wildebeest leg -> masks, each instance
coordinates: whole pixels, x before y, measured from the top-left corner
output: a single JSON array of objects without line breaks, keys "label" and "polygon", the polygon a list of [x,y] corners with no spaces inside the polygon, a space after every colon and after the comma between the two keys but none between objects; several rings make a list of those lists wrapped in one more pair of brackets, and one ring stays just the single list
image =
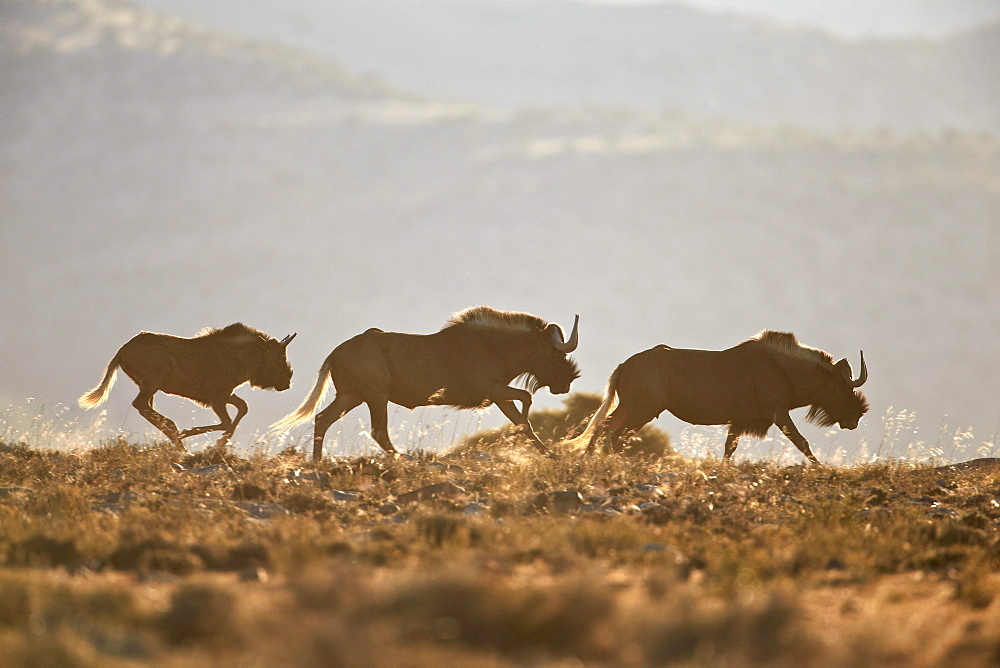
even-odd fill
[{"label": "wildebeest leg", "polygon": [[133,401],[132,404],[143,417],[168,437],[171,442],[177,446],[183,447],[181,439],[182,438],[176,425],[173,421],[154,410],[152,406],[153,400],[156,390],[150,391],[148,389],[140,388],[140,392]]},{"label": "wildebeest leg", "polygon": [[[490,390],[486,395],[514,425],[520,428],[528,436],[535,448],[544,454],[550,454],[549,450],[536,435],[530,424],[528,416],[532,402],[532,394],[524,390],[503,385]],[[513,401],[520,401],[523,408],[519,411]]]},{"label": "wildebeest leg", "polygon": [[774,422],[797,448],[814,464],[820,464],[819,460],[815,457],[810,448],[808,441],[800,433],[792,421],[789,414],[787,412],[775,414]]},{"label": "wildebeest leg", "polygon": [[367,401],[371,418],[372,427],[371,434],[374,440],[389,454],[398,454],[391,442],[388,430],[388,418],[387,401],[381,400]]},{"label": "wildebeest leg", "polygon": [[[224,447],[229,441],[233,435],[239,423],[248,411],[248,407],[245,401],[231,393],[225,404],[218,408],[213,408],[223,424],[229,422],[228,426],[224,426],[224,432],[216,442],[217,447]],[[226,406],[232,404],[238,410],[236,415],[230,422]],[[222,412],[220,413],[220,407]]]},{"label": "wildebeest leg", "polygon": [[[516,426],[522,429],[529,438],[534,446],[543,454],[549,454],[549,450],[541,441],[534,432],[527,417],[527,411],[519,412],[513,402],[513,400],[507,399],[494,402],[504,415]],[[527,404],[530,407],[530,395]]]},{"label": "wildebeest leg", "polygon": [[226,430],[218,442],[220,445],[231,438],[235,431],[239,423],[248,412],[248,405],[243,399],[232,393],[226,403],[233,405],[237,410],[237,414],[232,420],[230,427]]},{"label": "wildebeest leg", "polygon": [[313,449],[313,461],[319,461],[322,457],[322,448],[325,434],[331,425],[363,402],[360,398],[340,393],[328,407],[315,414]]},{"label": "wildebeest leg", "polygon": [[[230,398],[216,400],[211,403],[211,407],[219,419],[218,424],[189,428],[180,433],[180,438],[185,438],[213,431],[226,431],[230,436],[235,428],[235,424],[228,414],[227,407]],[[228,440],[228,436],[224,436],[221,441]],[[239,412],[239,405],[237,409]]]},{"label": "wildebeest leg", "polygon": [[740,435],[736,431],[732,425],[730,425],[727,435],[725,445],[723,461],[728,462],[730,461],[736,449]]}]

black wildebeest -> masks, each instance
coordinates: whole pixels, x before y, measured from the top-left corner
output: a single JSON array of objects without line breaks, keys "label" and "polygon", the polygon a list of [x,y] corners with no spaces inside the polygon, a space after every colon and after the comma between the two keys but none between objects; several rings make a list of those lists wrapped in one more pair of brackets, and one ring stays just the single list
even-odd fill
[{"label": "black wildebeest", "polygon": [[[281,432],[314,416],[313,460],[321,459],[324,436],[331,424],[362,403],[368,404],[372,425],[372,437],[387,453],[396,453],[388,432],[387,404],[391,402],[409,408],[428,405],[446,405],[462,408],[477,408],[495,404],[512,423],[521,427],[540,451],[548,452],[529,424],[528,415],[533,393],[546,385],[554,395],[568,392],[572,381],[579,376],[576,363],[567,355],[577,347],[579,315],[567,341],[561,328],[528,313],[500,311],[487,306],[476,306],[457,313],[436,333],[425,335],[388,332],[373,328],[337,346],[322,364],[314,388],[297,409],[271,427]],[[316,410],[332,382],[337,392],[334,402],[316,414]],[[508,386],[517,377],[522,377],[525,390]],[[513,401],[523,403],[520,412]]]},{"label": "black wildebeest", "polygon": [[[105,401],[113,385],[119,367],[139,386],[139,394],[132,403],[139,413],[177,445],[181,447],[183,438],[213,431],[224,431],[217,444],[222,445],[229,439],[248,410],[246,402],[232,392],[236,387],[246,382],[257,388],[282,391],[289,388],[292,372],[285,350],[296,334],[290,335],[279,341],[258,330],[241,323],[235,323],[222,329],[207,328],[194,337],[188,338],[149,332],[139,333],[122,346],[106,367],[102,381],[97,387],[80,397],[78,401],[83,408],[94,408]],[[180,432],[174,422],[153,409],[153,397],[157,391],[184,397],[213,410],[220,420],[219,424],[192,428]],[[230,418],[227,407],[231,403],[237,411],[235,418]]]},{"label": "black wildebeest", "polygon": [[860,377],[854,380],[849,362],[845,358],[834,364],[831,354],[800,344],[794,334],[766,330],[749,340],[724,351],[676,349],[661,345],[634,355],[618,366],[609,378],[603,403],[580,435],[568,442],[575,447],[587,442],[587,452],[592,452],[601,437],[607,433],[613,449],[620,448],[625,436],[654,419],[664,410],[689,423],[706,425],[729,424],[723,460],[730,461],[741,435],[764,436],[772,424],[777,425],[795,446],[813,463],[819,463],[789,415],[790,410],[810,405],[807,419],[821,426],[831,426],[838,423],[841,428],[854,429],[868,409],[868,402],[859,388],[867,379],[867,369],[862,351]]}]

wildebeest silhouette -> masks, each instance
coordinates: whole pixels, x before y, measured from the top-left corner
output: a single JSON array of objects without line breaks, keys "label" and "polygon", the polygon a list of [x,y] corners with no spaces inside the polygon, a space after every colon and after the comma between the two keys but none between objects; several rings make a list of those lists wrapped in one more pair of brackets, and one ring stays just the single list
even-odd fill
[{"label": "wildebeest silhouette", "polygon": [[[572,381],[579,376],[577,365],[568,355],[578,346],[578,315],[568,341],[559,326],[527,313],[502,311],[486,306],[477,306],[456,313],[439,332],[423,335],[389,332],[372,328],[342,343],[323,362],[313,389],[297,409],[271,427],[280,432],[314,417],[313,460],[321,459],[324,436],[331,424],[362,403],[368,404],[372,425],[372,436],[387,453],[396,453],[388,432],[387,404],[391,402],[410,408],[427,405],[448,405],[460,408],[476,408],[496,404],[511,422],[521,427],[539,451],[549,451],[532,430],[528,417],[533,392],[546,385],[554,395],[568,392]],[[332,382],[336,389],[335,401],[316,414],[316,410]],[[522,377],[524,389],[508,386],[517,377]],[[519,411],[513,401],[523,403]]]},{"label": "wildebeest silhouette", "polygon": [[[248,410],[246,402],[232,392],[236,387],[248,381],[255,388],[283,391],[289,388],[292,372],[285,350],[296,334],[289,335],[280,341],[242,323],[235,323],[222,329],[207,328],[190,338],[147,332],[140,333],[123,345],[107,365],[101,383],[77,400],[82,408],[94,408],[105,401],[113,385],[119,367],[139,386],[139,394],[132,403],[139,413],[180,447],[184,438],[213,431],[224,431],[217,444],[225,445]],[[159,391],[187,398],[214,411],[220,420],[219,424],[191,428],[180,432],[174,422],[153,409],[153,396]],[[227,407],[231,403],[237,411],[235,418],[230,418]]]},{"label": "wildebeest silhouette", "polygon": [[807,419],[821,426],[831,426],[838,423],[841,428],[854,429],[868,409],[867,399],[858,388],[867,380],[868,374],[862,351],[860,377],[854,380],[849,362],[845,358],[835,363],[829,353],[799,343],[793,333],[764,330],[756,336],[732,348],[721,351],[678,349],[660,345],[634,355],[618,366],[609,378],[603,402],[580,435],[566,442],[573,447],[587,443],[587,452],[592,452],[603,435],[608,435],[612,449],[620,449],[625,437],[657,417],[664,409],[688,423],[706,425],[729,424],[723,460],[730,461],[741,435],[764,436],[772,424],[777,425],[795,446],[813,463],[819,463],[789,415],[790,410],[809,405]]}]

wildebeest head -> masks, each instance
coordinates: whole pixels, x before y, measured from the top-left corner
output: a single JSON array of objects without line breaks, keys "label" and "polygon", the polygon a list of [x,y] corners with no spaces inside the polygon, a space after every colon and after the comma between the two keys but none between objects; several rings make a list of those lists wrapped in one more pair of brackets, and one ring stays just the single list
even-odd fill
[{"label": "wildebeest head", "polygon": [[292,333],[280,341],[273,338],[260,336],[265,345],[263,355],[260,363],[250,379],[251,386],[261,389],[271,389],[279,391],[288,390],[293,372],[287,357],[287,346],[294,338],[296,334]]},{"label": "wildebeest head", "polygon": [[868,374],[862,350],[861,357],[861,371],[858,378],[854,379],[850,363],[844,358],[833,365],[819,363],[817,366],[824,377],[824,382],[818,391],[806,418],[821,426],[827,427],[837,424],[844,429],[856,429],[861,418],[869,410],[869,404],[863,392],[857,389],[866,382]]},{"label": "wildebeest head", "polygon": [[563,331],[559,325],[552,323],[537,331],[536,340],[537,349],[532,366],[529,372],[530,376],[526,383],[529,391],[533,393],[541,387],[548,387],[551,394],[564,394],[569,392],[571,382],[580,376],[576,362],[568,356],[578,345],[579,334],[578,329],[579,315],[577,315],[569,338],[565,340]]}]

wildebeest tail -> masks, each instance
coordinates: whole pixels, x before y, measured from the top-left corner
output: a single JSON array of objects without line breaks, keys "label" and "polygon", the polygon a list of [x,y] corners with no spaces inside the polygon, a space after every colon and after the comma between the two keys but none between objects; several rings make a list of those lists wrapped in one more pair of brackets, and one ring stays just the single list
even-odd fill
[{"label": "wildebeest tail", "polygon": [[115,382],[117,371],[120,365],[119,355],[117,353],[108,364],[106,368],[102,379],[99,385],[78,398],[78,403],[82,408],[91,409],[96,407],[103,403],[106,399]]},{"label": "wildebeest tail", "polygon": [[617,388],[621,364],[612,373],[609,378],[606,387],[603,401],[590,420],[582,433],[571,439],[566,439],[562,444],[573,449],[579,449],[588,445],[591,439],[598,434],[611,410],[617,405]]},{"label": "wildebeest tail", "polygon": [[316,382],[311,391],[296,410],[271,425],[270,431],[283,432],[310,419],[316,413],[317,407],[322,401],[326,395],[332,382],[332,370],[333,362],[331,354],[324,362],[319,371]]}]

